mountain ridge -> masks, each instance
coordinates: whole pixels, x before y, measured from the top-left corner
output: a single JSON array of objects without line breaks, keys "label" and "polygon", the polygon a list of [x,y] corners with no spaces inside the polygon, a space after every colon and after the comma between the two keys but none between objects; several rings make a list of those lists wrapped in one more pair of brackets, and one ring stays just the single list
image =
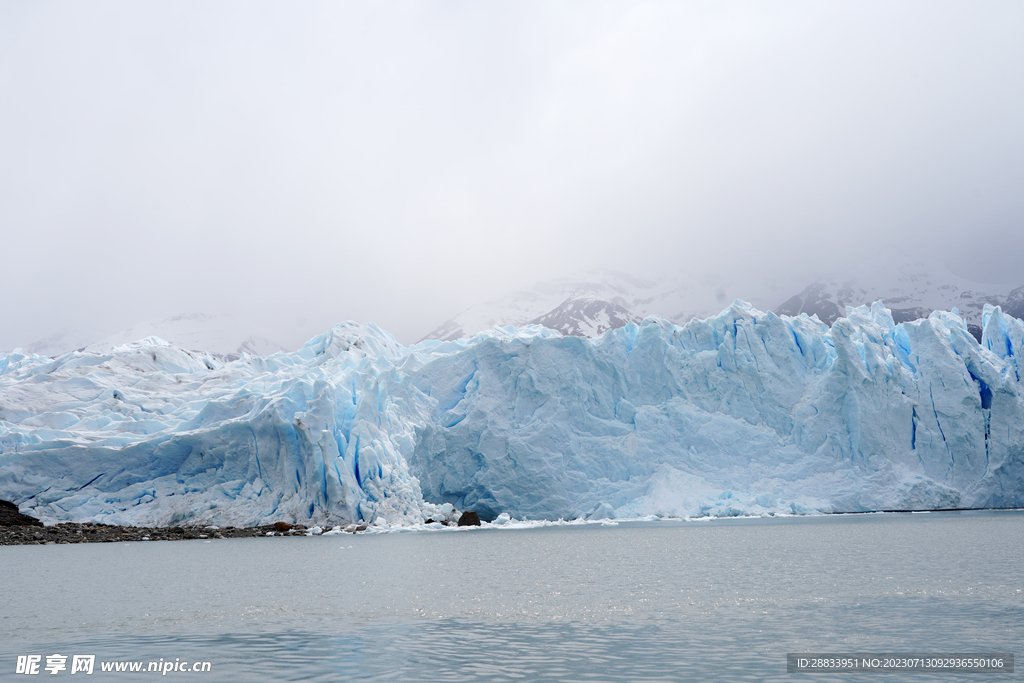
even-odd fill
[{"label": "mountain ridge", "polygon": [[[954,274],[945,264],[889,254],[845,273],[804,277],[793,275],[767,284],[753,275],[739,281],[687,271],[668,277],[639,277],[614,270],[593,270],[576,277],[555,278],[470,307],[442,323],[420,339],[450,341],[467,338],[496,327],[542,325],[567,336],[596,337],[606,331],[656,315],[677,324],[718,315],[734,299],[746,300],[759,309],[787,315],[812,314],[828,325],[844,315],[847,308],[881,301],[889,308],[896,323],[927,317],[933,311],[958,309],[973,336],[980,340],[983,305],[1000,306],[1009,316],[1024,317],[1024,287],[982,283]],[[25,346],[27,352],[53,357],[75,350],[103,351],[152,336],[189,350],[203,352],[225,362],[245,354],[262,356],[293,350],[264,335],[253,333],[253,327],[226,315],[191,313],[136,324],[113,334],[104,334],[93,328],[65,328]]]},{"label": "mountain ridge", "polygon": [[[468,337],[494,327],[543,324],[569,336],[595,337],[609,330],[656,314],[678,325],[716,315],[731,300],[722,282],[679,275],[673,278],[643,280],[612,271],[590,271],[591,280],[564,278],[537,283],[532,289],[513,293],[496,300],[474,305],[438,326],[421,339],[451,340]],[[958,309],[972,335],[980,340],[984,304],[998,306],[1013,317],[1024,315],[1024,286],[982,283],[954,274],[944,263],[887,255],[849,272],[806,278],[800,286],[795,278],[770,290],[755,285],[748,294],[735,284],[729,287],[741,299],[761,309],[787,315],[812,314],[828,325],[844,315],[847,306],[855,307],[881,301],[890,308],[896,323],[925,318],[933,311]],[[778,294],[787,286],[791,287],[787,294]]]},{"label": "mountain ridge", "polygon": [[83,351],[100,353],[150,337],[157,337],[183,349],[209,354],[221,361],[235,360],[243,354],[262,356],[290,349],[263,336],[251,333],[244,323],[228,315],[218,315],[196,312],[172,316],[161,320],[141,322],[114,333],[101,336],[94,328],[74,330],[66,328],[31,343],[25,347],[25,351],[34,354],[56,357],[72,351]]}]

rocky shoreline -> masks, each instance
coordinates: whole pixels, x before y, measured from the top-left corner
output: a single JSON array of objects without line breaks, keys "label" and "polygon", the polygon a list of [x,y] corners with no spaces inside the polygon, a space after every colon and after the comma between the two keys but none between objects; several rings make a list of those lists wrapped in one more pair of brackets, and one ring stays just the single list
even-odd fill
[{"label": "rocky shoreline", "polygon": [[[301,535],[320,535],[326,532],[358,533],[367,529],[367,524],[349,524],[345,526],[336,526],[331,530],[303,525],[278,522],[272,525],[239,528],[235,527],[204,526],[144,527],[106,525],[90,522],[83,523],[65,522],[46,527],[39,519],[21,513],[16,505],[7,501],[0,500],[0,545],[37,545],[147,541],[165,541],[254,537],[279,537]],[[476,512],[469,511],[462,513],[457,526],[480,526],[480,521]],[[441,524],[456,525],[455,521]]]},{"label": "rocky shoreline", "polygon": [[[20,512],[15,504],[0,499],[0,545],[36,545],[171,540],[214,539],[249,537],[273,537],[293,535],[312,535],[319,532],[319,528],[310,529],[300,524],[294,525],[282,522],[264,526],[242,528],[209,526],[201,527],[127,527],[91,523],[77,523],[69,522],[46,526],[39,520]],[[367,529],[365,525],[351,524],[340,530],[353,533]]]},{"label": "rocky shoreline", "polygon": [[[283,529],[275,525],[242,528],[228,527],[126,527],[87,523],[63,523],[51,526],[0,526],[0,545],[35,545],[145,541],[163,541],[252,537],[277,537],[295,535],[314,535],[303,525],[285,525],[291,528]],[[366,529],[365,525],[351,525],[352,529],[341,529],[351,533]]]}]

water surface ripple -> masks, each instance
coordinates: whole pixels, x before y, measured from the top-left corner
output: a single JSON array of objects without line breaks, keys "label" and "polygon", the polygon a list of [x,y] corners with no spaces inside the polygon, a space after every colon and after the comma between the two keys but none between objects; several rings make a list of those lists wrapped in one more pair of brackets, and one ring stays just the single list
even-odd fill
[{"label": "water surface ripple", "polygon": [[[0,672],[13,674],[17,654],[96,654],[98,661],[178,659],[212,662],[211,674],[168,674],[185,680],[536,681],[792,681],[784,666],[786,652],[1024,652],[1024,511],[1007,511],[672,522],[404,534],[0,548],[0,569],[8,585],[0,601]],[[814,681],[903,680],[907,674],[814,675]],[[959,680],[958,676],[913,674],[914,682]],[[151,679],[153,674],[97,673],[100,678]],[[1019,675],[985,675],[985,681],[1019,680]]]}]

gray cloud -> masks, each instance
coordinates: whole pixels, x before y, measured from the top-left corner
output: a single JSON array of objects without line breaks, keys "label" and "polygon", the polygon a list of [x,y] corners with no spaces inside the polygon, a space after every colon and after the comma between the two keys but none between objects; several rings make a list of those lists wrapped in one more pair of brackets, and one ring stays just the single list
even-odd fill
[{"label": "gray cloud", "polygon": [[916,2],[818,3],[571,2],[567,3],[107,3],[7,3],[0,7],[0,185],[4,301],[0,348],[17,347],[64,325],[93,324],[110,330],[185,311],[228,312],[261,320],[284,339],[307,337],[342,319],[374,321],[409,342],[468,304],[538,279],[600,265],[638,273],[743,269],[807,273],[850,264],[880,248],[906,248],[946,259],[969,278],[1023,282],[1024,155],[1024,11],[1019,3]]}]

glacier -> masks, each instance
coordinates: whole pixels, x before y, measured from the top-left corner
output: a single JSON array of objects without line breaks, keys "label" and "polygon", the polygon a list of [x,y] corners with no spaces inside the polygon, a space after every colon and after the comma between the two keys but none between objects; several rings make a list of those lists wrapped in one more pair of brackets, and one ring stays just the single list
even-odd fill
[{"label": "glacier", "polygon": [[774,315],[738,301],[718,315],[678,326],[656,316],[591,338],[568,337],[539,326],[495,329],[455,341],[427,340],[407,348],[373,324],[340,324],[291,353],[243,357],[230,362],[176,347],[155,337],[97,352],[72,352],[56,358],[0,352],[0,496],[48,523],[70,520],[153,526],[177,524],[256,525],[280,520],[323,525],[359,520],[397,525],[451,518],[453,508],[475,510],[486,519],[580,519],[1024,507],[1024,420],[1020,360],[1024,347],[1024,322],[986,305],[979,344],[955,309],[897,325],[882,302],[850,309],[829,327],[814,317]]}]

